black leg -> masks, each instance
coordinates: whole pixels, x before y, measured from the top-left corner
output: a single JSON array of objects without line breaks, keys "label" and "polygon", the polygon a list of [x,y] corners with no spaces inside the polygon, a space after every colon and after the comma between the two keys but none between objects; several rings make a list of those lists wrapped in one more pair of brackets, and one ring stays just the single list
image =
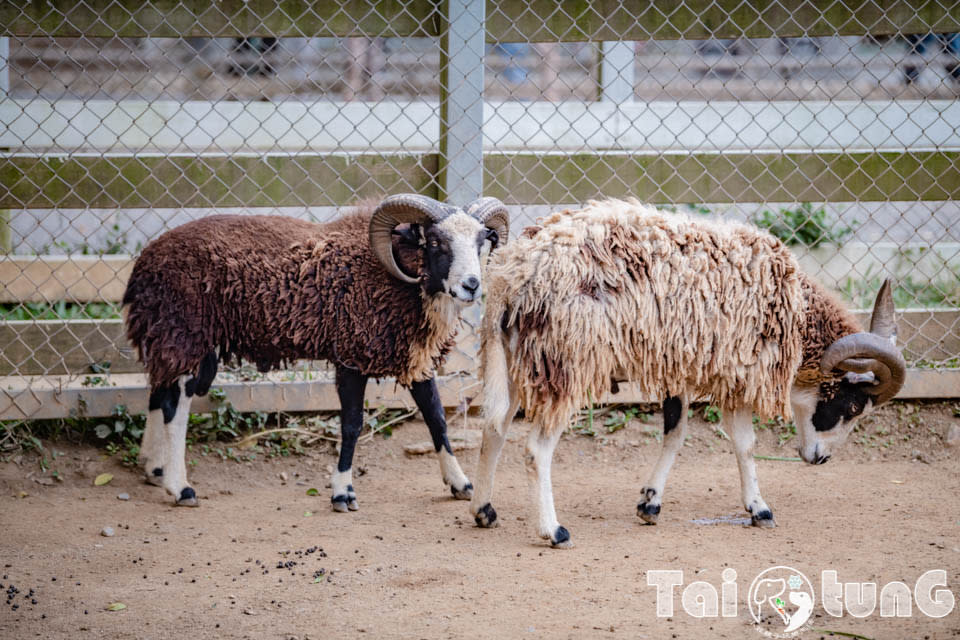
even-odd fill
[{"label": "black leg", "polygon": [[447,428],[444,411],[439,395],[435,379],[411,383],[410,390],[411,394],[427,425],[435,448],[439,455],[443,481],[450,486],[451,492],[454,497],[460,499],[468,499],[472,497],[473,487],[461,470],[453,454],[447,435]]},{"label": "black leg", "polygon": [[410,392],[428,427],[436,451],[439,452],[443,448],[448,453],[453,454],[447,437],[445,415],[440,399],[435,379],[431,378],[431,380],[415,382],[410,386]]},{"label": "black leg", "polygon": [[341,447],[337,470],[331,480],[333,494],[331,499],[334,511],[358,510],[358,504],[352,482],[352,462],[357,441],[363,426],[363,402],[367,376],[351,369],[338,367],[336,371],[336,385],[341,407]]}]

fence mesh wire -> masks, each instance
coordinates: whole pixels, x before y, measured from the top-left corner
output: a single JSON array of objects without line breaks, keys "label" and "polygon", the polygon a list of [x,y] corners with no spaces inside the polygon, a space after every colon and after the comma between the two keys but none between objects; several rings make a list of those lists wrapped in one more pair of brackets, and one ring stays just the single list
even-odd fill
[{"label": "fence mesh wire", "polygon": [[[687,1],[671,11],[654,2],[632,13],[627,2],[612,12],[568,3],[487,1],[483,76],[479,84],[455,65],[459,51],[444,51],[446,7],[423,1],[255,4],[192,1],[172,4],[168,14],[123,0],[75,3],[0,3],[0,148],[0,419],[26,419],[85,409],[73,400],[50,406],[63,390],[144,384],[124,339],[118,304],[133,260],[143,245],[178,224],[216,212],[270,213],[327,221],[359,197],[406,191],[443,195],[442,172],[456,150],[444,149],[443,101],[482,95],[483,121],[468,123],[482,146],[483,191],[509,202],[517,230],[546,212],[602,196],[632,196],[683,212],[753,221],[790,243],[806,269],[856,308],[867,308],[885,275],[895,276],[904,353],[913,367],[960,367],[960,208],[960,34],[955,33],[960,3],[944,2],[922,12],[858,2],[817,11],[817,3],[775,4],[751,20],[727,2]],[[472,311],[446,371],[474,373],[478,310]],[[308,363],[269,380],[312,379],[322,364]],[[223,379],[257,377],[241,366]]]}]

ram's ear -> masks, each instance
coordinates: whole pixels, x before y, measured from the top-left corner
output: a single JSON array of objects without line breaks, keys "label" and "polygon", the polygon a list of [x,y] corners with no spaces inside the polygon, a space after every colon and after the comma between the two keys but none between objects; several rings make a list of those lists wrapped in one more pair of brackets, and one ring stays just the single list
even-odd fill
[{"label": "ram's ear", "polygon": [[392,230],[391,235],[400,242],[400,244],[412,247],[419,247],[423,238],[421,225],[414,223],[409,224],[403,224],[399,225]]}]

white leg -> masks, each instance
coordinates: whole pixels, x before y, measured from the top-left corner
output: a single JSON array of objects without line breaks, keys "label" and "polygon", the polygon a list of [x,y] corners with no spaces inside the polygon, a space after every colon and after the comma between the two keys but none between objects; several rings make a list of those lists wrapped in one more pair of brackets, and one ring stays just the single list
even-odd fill
[{"label": "white leg", "polygon": [[771,511],[760,494],[756,469],[756,464],[753,456],[755,437],[752,421],[752,415],[750,410],[742,410],[724,412],[724,422],[728,424],[732,430],[732,437],[741,478],[741,486],[743,503],[746,509],[751,515],[751,521],[754,526],[771,528],[776,525]]},{"label": "white leg", "polygon": [[494,420],[487,420],[484,425],[483,438],[476,472],[474,493],[470,505],[470,512],[479,527],[484,527],[498,526],[497,515],[491,503],[496,470],[499,459],[509,427],[519,406],[519,402],[515,399],[511,399],[509,410],[504,417],[497,416]]},{"label": "white leg", "polygon": [[465,489],[469,486],[472,491],[472,485],[467,477],[463,472],[455,456],[444,447],[441,447],[438,453],[439,460],[443,482],[451,487],[452,494],[459,499],[466,499],[470,497],[473,492]]},{"label": "white leg", "polygon": [[178,382],[180,393],[177,402],[175,415],[171,421],[165,424],[166,456],[163,475],[163,486],[175,499],[177,505],[184,506],[199,506],[194,489],[187,482],[185,459],[185,444],[191,400],[185,392],[185,383],[188,376],[181,376]]},{"label": "white leg", "polygon": [[333,496],[345,496],[345,498],[338,500],[334,499],[332,503],[333,510],[342,512],[359,510],[359,506],[352,482],[352,467],[342,472],[337,469],[335,469],[331,477],[331,486]]},{"label": "white leg", "polygon": [[545,425],[538,421],[531,430],[526,449],[525,462],[532,494],[538,511],[538,532],[541,537],[551,541],[552,546],[559,548],[567,548],[572,547],[568,530],[560,525],[556,516],[552,491],[551,466],[553,453],[563,431],[556,425]]},{"label": "white leg", "polygon": [[164,434],[165,429],[163,419],[163,413],[159,408],[148,412],[145,430],[142,437],[139,458],[145,474],[145,481],[156,486],[162,486],[162,478],[166,455],[165,451],[166,441]]},{"label": "white leg", "polygon": [[470,500],[473,493],[473,486],[462,471],[453,453],[448,438],[445,414],[434,378],[424,381],[413,382],[410,387],[410,392],[428,427],[440,464],[443,482],[450,487],[450,491],[454,498],[464,500]]},{"label": "white leg", "polygon": [[664,420],[664,433],[661,453],[648,481],[642,489],[642,495],[637,506],[637,515],[649,524],[656,524],[661,508],[665,483],[677,455],[685,440],[687,428],[689,402],[686,396],[668,398],[663,405]]}]

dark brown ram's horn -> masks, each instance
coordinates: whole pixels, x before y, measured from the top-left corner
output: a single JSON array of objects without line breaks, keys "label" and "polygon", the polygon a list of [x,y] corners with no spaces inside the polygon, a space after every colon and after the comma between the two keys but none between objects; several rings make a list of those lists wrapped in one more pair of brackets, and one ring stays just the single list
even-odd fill
[{"label": "dark brown ram's horn", "polygon": [[894,397],[904,384],[906,370],[905,360],[890,339],[895,333],[895,321],[890,282],[888,279],[881,288],[875,303],[871,323],[871,332],[863,332],[844,336],[837,340],[825,350],[821,363],[821,372],[828,374],[835,369],[860,373],[872,372],[877,382],[875,389],[876,404],[881,404]]},{"label": "dark brown ram's horn", "polygon": [[508,242],[509,228],[509,213],[506,207],[499,199],[491,197],[483,197],[466,206],[465,212],[489,228],[497,232],[499,239],[499,244],[504,245]]},{"label": "dark brown ram's horn", "polygon": [[400,269],[393,254],[391,235],[394,228],[401,224],[408,223],[440,222],[455,210],[431,198],[417,194],[397,194],[385,198],[376,208],[371,218],[369,229],[369,239],[370,245],[377,257],[390,274],[404,282],[417,283],[420,279],[409,276]]}]

